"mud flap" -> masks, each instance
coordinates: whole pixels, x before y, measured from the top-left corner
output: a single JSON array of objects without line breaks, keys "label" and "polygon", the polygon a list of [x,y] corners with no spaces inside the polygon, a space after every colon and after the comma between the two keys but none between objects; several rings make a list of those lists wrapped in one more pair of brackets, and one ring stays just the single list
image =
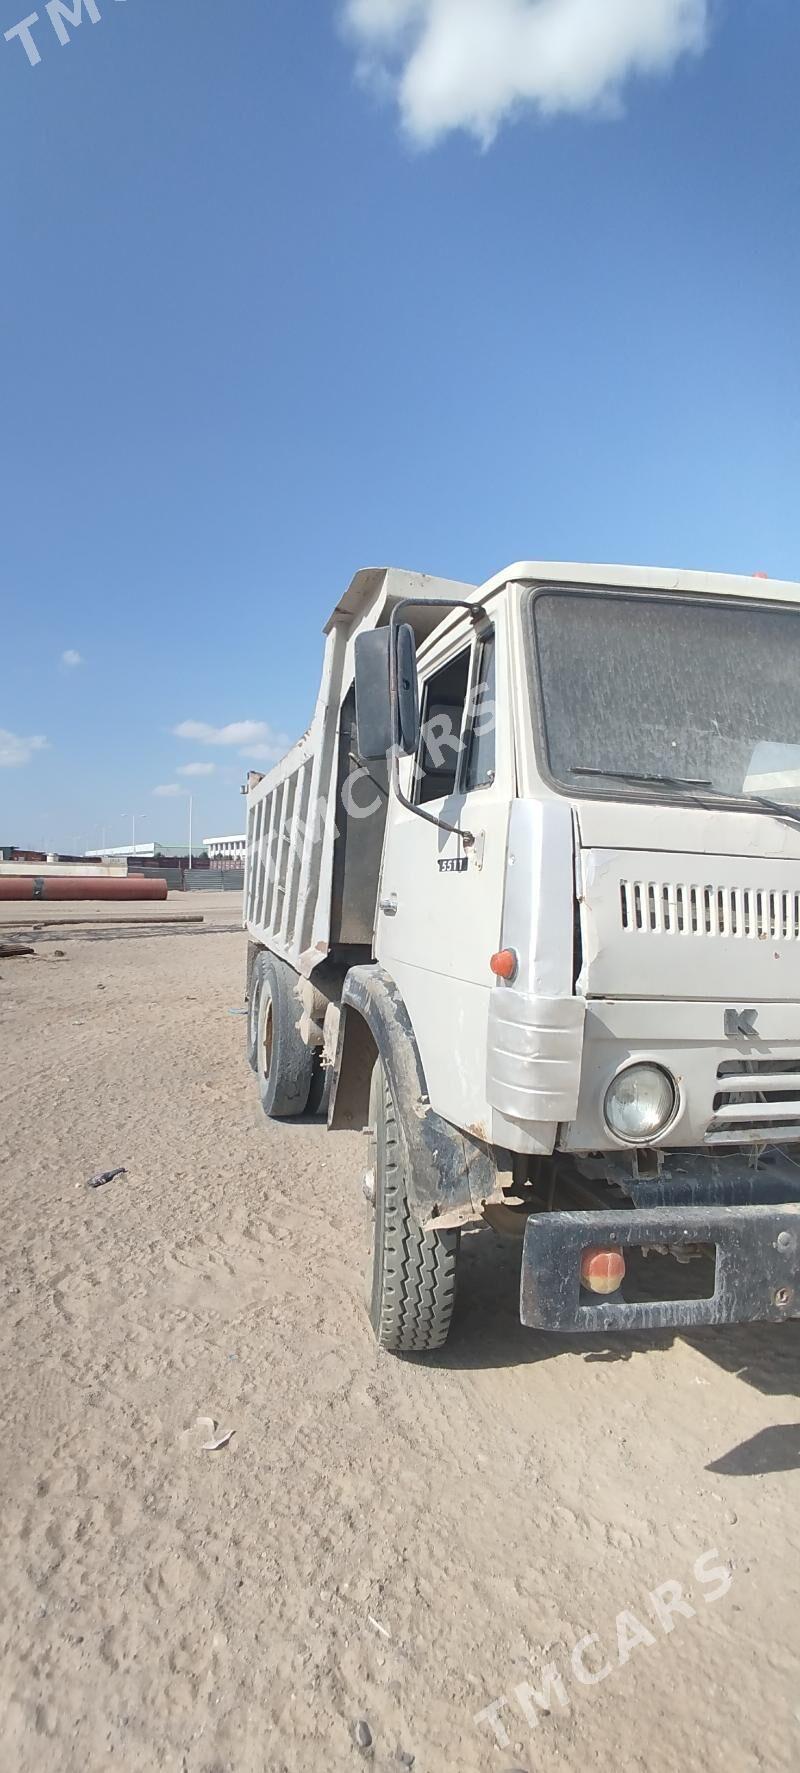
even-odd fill
[{"label": "mud flap", "polygon": [[[780,1206],[696,1207],[655,1207],[640,1211],[573,1212],[533,1215],[528,1219],[523,1248],[520,1302],[521,1322],[527,1326],[557,1332],[629,1331],[669,1327],[680,1329],[758,1320],[777,1322],[800,1316],[800,1204]],[[712,1297],[626,1304],[621,1294],[602,1300],[581,1288],[580,1269],[582,1252],[591,1247],[625,1249],[686,1244],[712,1245],[716,1251],[715,1286]]]}]

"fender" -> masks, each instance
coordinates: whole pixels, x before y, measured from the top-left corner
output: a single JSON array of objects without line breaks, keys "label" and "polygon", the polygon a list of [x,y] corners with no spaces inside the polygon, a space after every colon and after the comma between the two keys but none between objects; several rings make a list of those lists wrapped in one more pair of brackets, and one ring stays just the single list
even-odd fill
[{"label": "fender", "polygon": [[489,1150],[445,1121],[431,1106],[419,1050],[407,1009],[395,982],[382,967],[376,963],[352,968],[344,980],[336,1058],[333,1071],[328,1119],[329,1130],[362,1129],[367,1120],[370,1080],[376,1058],[381,1058],[394,1099],[411,1211],[422,1227],[446,1218],[449,1226],[462,1225],[481,1217],[482,1202],[496,1189],[496,1166]]}]

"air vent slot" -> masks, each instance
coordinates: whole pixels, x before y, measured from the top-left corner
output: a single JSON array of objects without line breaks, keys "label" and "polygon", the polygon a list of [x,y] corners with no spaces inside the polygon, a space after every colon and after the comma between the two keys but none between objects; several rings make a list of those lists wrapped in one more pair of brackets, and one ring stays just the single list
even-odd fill
[{"label": "air vent slot", "polygon": [[800,893],[758,888],[620,880],[620,904],[622,929],[629,933],[706,936],[750,940],[800,941]]},{"label": "air vent slot", "polygon": [[800,1139],[800,1055],[784,1059],[726,1060],[718,1067],[712,1119],[706,1132],[706,1143],[710,1145],[779,1144]]}]

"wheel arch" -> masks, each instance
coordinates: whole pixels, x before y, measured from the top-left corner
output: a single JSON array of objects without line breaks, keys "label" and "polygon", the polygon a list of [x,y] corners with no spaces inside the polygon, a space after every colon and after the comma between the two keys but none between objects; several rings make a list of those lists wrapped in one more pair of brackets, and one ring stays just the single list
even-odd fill
[{"label": "wheel arch", "polygon": [[345,978],[328,1116],[329,1130],[362,1129],[367,1123],[371,1074],[377,1058],[381,1058],[393,1097],[408,1180],[409,1205],[422,1227],[445,1218],[455,1226],[480,1217],[482,1200],[492,1193],[496,1173],[492,1152],[447,1122],[431,1106],[421,1057],[411,1021],[397,985],[386,971],[376,963],[351,969]]}]

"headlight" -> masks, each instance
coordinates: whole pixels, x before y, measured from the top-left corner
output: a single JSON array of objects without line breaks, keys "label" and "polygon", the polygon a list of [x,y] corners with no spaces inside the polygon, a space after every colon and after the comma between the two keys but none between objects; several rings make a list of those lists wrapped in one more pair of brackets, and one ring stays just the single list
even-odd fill
[{"label": "headlight", "polygon": [[668,1073],[653,1064],[637,1064],[629,1067],[615,1078],[605,1095],[604,1116],[609,1129],[618,1138],[627,1142],[646,1143],[662,1133],[672,1118],[676,1108],[677,1096],[676,1086]]}]

